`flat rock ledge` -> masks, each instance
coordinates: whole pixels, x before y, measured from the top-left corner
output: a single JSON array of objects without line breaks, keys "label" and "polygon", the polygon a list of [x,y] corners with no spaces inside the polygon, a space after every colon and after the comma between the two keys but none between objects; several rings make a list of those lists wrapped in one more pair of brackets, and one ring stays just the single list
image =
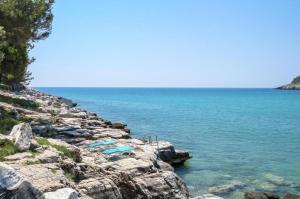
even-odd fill
[{"label": "flat rock ledge", "polygon": [[[17,153],[6,156],[0,165],[0,196],[19,198],[68,198],[72,199],[79,198],[110,198],[114,199],[171,198],[185,199],[192,198],[184,182],[174,171],[173,165],[180,164],[191,158],[188,152],[175,149],[173,145],[167,141],[149,142],[132,138],[126,124],[110,122],[78,107],[70,100],[45,94],[33,89],[28,88],[20,92],[14,93],[0,90],[0,94],[11,98],[34,101],[39,106],[34,108],[26,108],[17,105],[0,102],[0,109],[12,112],[19,118],[26,118],[26,122],[15,126],[12,132],[0,136],[0,141],[10,140],[17,146]],[[204,195],[199,198],[213,198],[213,195]],[[111,152],[116,149],[121,150],[115,153]]]}]

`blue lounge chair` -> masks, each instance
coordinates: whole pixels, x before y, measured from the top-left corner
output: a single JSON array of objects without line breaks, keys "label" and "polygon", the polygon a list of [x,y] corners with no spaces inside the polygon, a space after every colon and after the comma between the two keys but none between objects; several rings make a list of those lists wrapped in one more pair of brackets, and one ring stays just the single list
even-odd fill
[{"label": "blue lounge chair", "polygon": [[87,145],[87,147],[92,148],[98,147],[99,146],[110,145],[115,143],[115,141],[114,141],[108,140],[110,141],[104,141],[92,143]]},{"label": "blue lounge chair", "polygon": [[130,146],[121,146],[119,147],[113,148],[102,150],[102,153],[107,154],[111,154],[121,152],[130,151],[134,150],[134,148]]}]

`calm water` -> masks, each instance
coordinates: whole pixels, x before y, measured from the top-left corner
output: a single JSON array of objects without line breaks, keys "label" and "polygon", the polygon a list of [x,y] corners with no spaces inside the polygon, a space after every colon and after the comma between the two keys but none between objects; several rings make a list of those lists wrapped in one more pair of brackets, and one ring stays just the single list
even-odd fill
[{"label": "calm water", "polygon": [[39,90],[55,95],[67,97],[79,103],[81,107],[96,113],[105,118],[114,121],[125,121],[132,130],[133,136],[139,138],[147,136],[154,136],[171,141],[177,148],[186,149],[192,153],[193,158],[177,169],[178,174],[184,179],[193,194],[205,193],[217,186],[240,184],[231,190],[216,194],[228,198],[242,198],[242,192],[247,190],[268,191],[274,191],[280,193],[290,192],[300,194],[300,91],[284,91],[269,89],[162,89],[74,88],[39,88]]}]

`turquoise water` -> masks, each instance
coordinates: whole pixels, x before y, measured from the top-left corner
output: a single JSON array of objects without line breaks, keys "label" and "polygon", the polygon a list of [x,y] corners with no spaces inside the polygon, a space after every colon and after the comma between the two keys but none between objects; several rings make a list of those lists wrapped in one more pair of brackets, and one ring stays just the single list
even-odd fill
[{"label": "turquoise water", "polygon": [[165,139],[173,142],[176,147],[188,150],[192,153],[193,158],[177,169],[178,174],[184,179],[193,195],[210,192],[218,186],[237,184],[232,188],[215,194],[228,198],[242,198],[242,192],[247,190],[266,191],[272,191],[282,194],[286,192],[300,193],[300,91],[285,91],[269,89],[174,89],[110,88],[39,88],[39,90],[55,95],[67,97],[79,103],[81,107],[112,121],[125,121],[132,130],[132,136],[140,138],[147,136],[156,136],[160,139]]}]

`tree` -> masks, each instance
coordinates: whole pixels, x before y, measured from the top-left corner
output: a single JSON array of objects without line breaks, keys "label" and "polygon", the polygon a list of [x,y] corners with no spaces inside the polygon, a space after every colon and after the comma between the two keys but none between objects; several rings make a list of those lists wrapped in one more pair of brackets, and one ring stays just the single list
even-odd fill
[{"label": "tree", "polygon": [[297,77],[293,79],[292,83],[296,84],[299,83],[300,83],[300,76],[297,76]]},{"label": "tree", "polygon": [[27,69],[28,65],[34,61],[34,59],[29,57],[28,52],[34,47],[34,43],[40,40],[45,39],[50,35],[53,16],[51,12],[54,0],[0,0],[0,25],[2,28],[0,34],[1,41],[4,41],[2,46],[0,42],[0,62],[0,72],[1,70],[0,79],[0,83],[3,83],[11,85],[16,84],[28,82],[30,74]]}]

